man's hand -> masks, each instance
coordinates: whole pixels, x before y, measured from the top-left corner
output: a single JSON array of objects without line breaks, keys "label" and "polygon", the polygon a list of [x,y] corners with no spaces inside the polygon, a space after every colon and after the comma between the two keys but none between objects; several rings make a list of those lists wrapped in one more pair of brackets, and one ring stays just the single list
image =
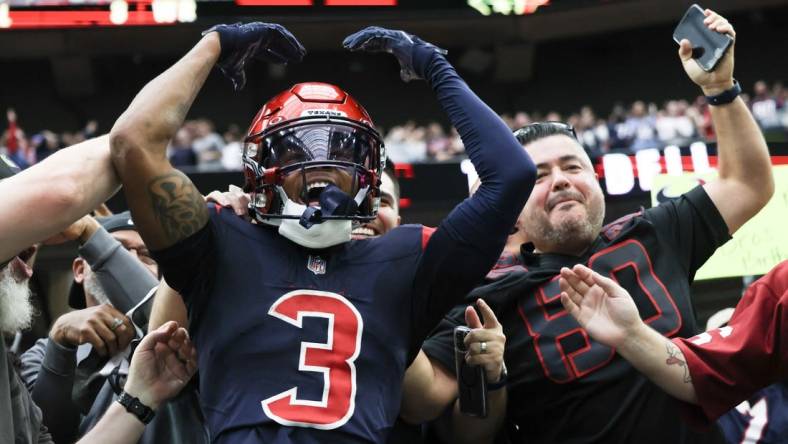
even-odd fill
[{"label": "man's hand", "polygon": [[401,30],[393,30],[372,26],[357,32],[345,38],[343,42],[343,47],[351,51],[380,52],[387,52],[392,54],[398,59],[401,69],[400,75],[404,82],[422,78],[413,66],[413,49],[418,46],[427,47],[442,54],[447,54],[446,50],[437,47]]},{"label": "man's hand", "polygon": [[611,279],[604,277],[585,266],[577,264],[571,270],[565,267],[561,269],[561,275],[559,283],[561,291],[561,301],[565,308],[589,334],[593,339],[610,347],[619,347],[630,334],[643,324],[635,304],[628,292]]},{"label": "man's hand", "polygon": [[85,244],[100,226],[100,224],[91,215],[86,215],[81,218],[59,233],[45,240],[43,244],[50,245],[55,245],[70,241],[76,240],[81,244]]},{"label": "man's hand", "polygon": [[245,67],[248,61],[252,59],[262,60],[271,63],[286,63],[294,61],[301,61],[306,53],[305,47],[282,25],[256,22],[246,24],[238,23],[229,25],[225,24],[217,25],[203,32],[203,35],[213,32],[217,32],[220,40],[221,54],[217,63],[222,73],[232,81],[235,90],[239,92],[246,84]]},{"label": "man's hand", "polygon": [[228,191],[223,193],[217,190],[213,191],[204,197],[206,202],[212,202],[224,207],[228,207],[232,208],[236,215],[245,219],[250,220],[248,206],[250,202],[250,198],[248,194],[244,193],[242,189],[234,185],[229,185]]},{"label": "man's hand", "polygon": [[127,317],[109,304],[106,304],[70,312],[63,315],[56,320],[50,332],[50,338],[60,345],[75,347],[89,342],[101,356],[113,356],[126,348],[135,336],[135,330]]},{"label": "man's hand", "polygon": [[478,299],[476,304],[481,312],[484,319],[483,323],[472,306],[467,307],[465,313],[466,325],[474,330],[467,334],[464,341],[467,349],[466,362],[471,365],[482,365],[485,370],[487,381],[492,383],[500,381],[504,364],[504,353],[506,338],[503,333],[502,326],[498,321],[492,309],[482,299]]},{"label": "man's hand", "polygon": [[[680,43],[680,47],[678,53],[684,68],[691,80],[702,88],[705,95],[710,96],[719,94],[733,87],[734,49],[734,43],[729,49],[712,72],[705,72],[692,57],[692,43],[684,38]],[[710,30],[729,35],[735,39],[736,34],[732,26],[725,18],[706,8],[704,23]]]},{"label": "man's hand", "polygon": [[163,402],[173,397],[185,386],[196,371],[197,355],[185,329],[178,327],[178,322],[170,321],[146,335],[137,347],[132,358],[127,381],[123,389],[128,393],[140,399],[142,403],[155,410]]}]

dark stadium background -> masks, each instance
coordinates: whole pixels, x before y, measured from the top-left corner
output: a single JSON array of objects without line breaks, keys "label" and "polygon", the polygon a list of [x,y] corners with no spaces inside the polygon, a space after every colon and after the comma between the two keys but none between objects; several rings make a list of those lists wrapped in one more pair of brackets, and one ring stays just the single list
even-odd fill
[{"label": "dark stadium background", "polygon": [[[247,89],[236,93],[219,73],[214,71],[192,109],[190,117],[209,117],[220,128],[233,122],[245,126],[267,98],[299,81],[325,81],[341,85],[363,103],[379,126],[386,128],[411,119],[424,124],[431,121],[448,123],[425,83],[404,84],[399,80],[397,64],[392,57],[349,54],[340,48],[345,35],[371,24],[404,29],[449,50],[449,57],[474,90],[500,114],[521,110],[568,113],[588,104],[605,116],[616,102],[641,100],[658,102],[675,98],[695,99],[699,92],[682,71],[671,36],[674,25],[692,2],[659,0],[625,1],[557,0],[527,16],[481,15],[460,0],[400,0],[396,7],[328,7],[318,0],[310,7],[239,7],[227,2],[198,2],[198,18],[194,23],[165,26],[128,26],[0,30],[0,106],[14,106],[25,127],[62,131],[80,127],[87,119],[98,119],[100,131],[105,133],[143,84],[168,67],[198,39],[201,31],[216,23],[257,20],[284,23],[310,51],[304,62],[279,71],[260,64],[249,68]],[[784,57],[788,24],[788,0],[720,0],[707,4],[730,19],[740,36],[736,45],[736,78],[748,89],[756,80],[783,81],[788,71],[788,58]],[[466,185],[457,163],[402,166],[403,195],[411,204],[402,210],[403,221],[435,224],[465,195]],[[44,248],[38,259],[35,286],[45,295],[70,283],[70,266],[75,247]],[[698,316],[702,322],[716,309],[734,304],[741,292],[741,278],[695,282],[693,292]],[[647,193],[637,192],[608,199],[608,220],[650,203]],[[240,173],[195,173],[194,178],[203,193],[240,182]],[[39,329],[46,334],[47,316],[65,310],[64,300],[46,300]],[[769,141],[782,155],[788,154],[779,136]],[[113,211],[125,207],[121,195],[112,200]],[[80,10],[76,8],[48,6],[41,10]]]}]

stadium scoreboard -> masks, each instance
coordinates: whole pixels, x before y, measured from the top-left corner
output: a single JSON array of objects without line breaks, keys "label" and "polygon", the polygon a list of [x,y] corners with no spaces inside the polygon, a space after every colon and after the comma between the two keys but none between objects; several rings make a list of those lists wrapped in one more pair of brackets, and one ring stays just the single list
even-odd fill
[{"label": "stadium scoreboard", "polygon": [[[551,6],[549,0],[0,0],[0,29],[72,28],[102,26],[130,26],[173,25],[191,22],[203,17],[229,17],[276,13],[281,15],[330,14],[334,12],[382,13],[395,12],[404,13],[430,11],[449,11],[473,16],[502,15],[520,15],[531,14],[542,7]],[[586,0],[568,0],[562,7],[569,3],[576,5],[589,2]]]}]

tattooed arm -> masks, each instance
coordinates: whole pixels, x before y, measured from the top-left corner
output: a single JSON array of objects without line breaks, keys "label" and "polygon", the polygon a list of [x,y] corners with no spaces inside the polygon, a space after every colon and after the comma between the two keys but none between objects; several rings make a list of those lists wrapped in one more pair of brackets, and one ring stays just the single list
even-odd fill
[{"label": "tattooed arm", "polygon": [[668,339],[649,327],[641,321],[639,328],[632,330],[626,340],[617,347],[617,352],[654,383],[675,398],[692,403],[697,403],[696,394],[685,357],[679,348]]},{"label": "tattooed arm", "polygon": [[641,319],[636,306],[628,292],[614,281],[601,275],[582,265],[576,265],[572,270],[563,267],[559,284],[562,290],[561,301],[566,309],[588,333],[594,340],[613,348],[645,376],[671,395],[686,402],[697,403],[697,398],[685,357],[679,348],[668,339],[646,325]]},{"label": "tattooed arm", "polygon": [[166,156],[166,149],[169,142],[181,126],[193,101],[220,55],[220,43],[217,33],[208,33],[180,60],[166,71],[147,84],[138,94],[127,109],[116,122],[110,134],[111,150],[114,165],[119,175],[137,227],[150,250],[160,250],[172,245],[196,232],[208,223],[208,215],[203,198],[188,177],[171,166]]}]

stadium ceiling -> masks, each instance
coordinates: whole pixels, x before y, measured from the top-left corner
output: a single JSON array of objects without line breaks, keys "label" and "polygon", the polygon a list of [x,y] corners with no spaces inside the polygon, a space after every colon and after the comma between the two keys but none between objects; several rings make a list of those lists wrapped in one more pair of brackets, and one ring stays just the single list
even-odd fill
[{"label": "stadium ceiling", "polygon": [[[653,0],[579,1],[577,7],[542,7],[534,14],[523,16],[492,15],[485,17],[466,9],[419,10],[405,9],[383,9],[366,12],[353,11],[334,13],[277,14],[277,8],[267,8],[265,16],[257,15],[199,18],[194,23],[163,27],[109,27],[78,29],[8,30],[0,32],[0,58],[11,59],[47,57],[63,54],[77,54],[84,56],[111,54],[179,54],[193,43],[200,30],[217,22],[265,20],[284,24],[295,33],[310,50],[319,51],[339,49],[339,42],[348,34],[370,24],[405,29],[439,45],[452,48],[489,45],[512,42],[538,42],[633,29],[676,22],[682,15],[689,2],[683,1]],[[724,14],[730,14],[761,10],[788,5],[788,0],[715,0],[714,9]]]}]

